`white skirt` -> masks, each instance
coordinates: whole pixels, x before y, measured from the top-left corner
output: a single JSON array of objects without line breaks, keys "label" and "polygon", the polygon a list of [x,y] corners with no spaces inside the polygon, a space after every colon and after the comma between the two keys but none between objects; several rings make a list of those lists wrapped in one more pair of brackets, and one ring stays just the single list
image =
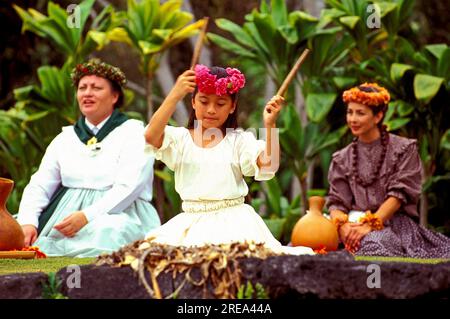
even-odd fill
[{"label": "white skirt", "polygon": [[264,243],[264,246],[276,253],[281,253],[298,255],[307,254],[314,254],[313,250],[308,247],[294,247],[282,246],[280,242],[275,239],[263,220],[250,205],[244,204],[244,197],[238,199],[215,201],[187,201],[183,202],[183,208],[184,212],[177,215],[161,226],[153,230],[147,234],[146,238],[154,242],[176,246],[202,246],[210,244],[226,244],[236,242],[245,242]]}]

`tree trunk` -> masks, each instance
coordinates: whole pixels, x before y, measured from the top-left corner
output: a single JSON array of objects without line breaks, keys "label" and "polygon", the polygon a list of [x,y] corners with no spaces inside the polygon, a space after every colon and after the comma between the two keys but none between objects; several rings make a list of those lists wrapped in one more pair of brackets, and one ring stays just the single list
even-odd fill
[{"label": "tree trunk", "polygon": [[304,99],[303,93],[301,89],[301,85],[298,81],[294,81],[295,97],[295,104],[297,112],[299,115],[301,123],[301,126],[304,127],[307,125],[308,121],[305,102],[305,97]]},{"label": "tree trunk", "polygon": [[300,183],[299,179],[294,176],[293,180],[292,178],[290,189],[291,187],[290,193],[290,197],[292,201],[297,195],[301,194],[301,190]]},{"label": "tree trunk", "polygon": [[300,184],[301,202],[301,210],[302,214],[305,214],[308,207],[307,192],[307,190],[306,179],[301,176],[297,176],[299,180]]},{"label": "tree trunk", "polygon": [[324,1],[322,0],[303,0],[303,10],[315,17],[319,18],[322,9],[324,9]]},{"label": "tree trunk", "polygon": [[[199,63],[202,64],[209,66],[212,66],[212,56],[211,51],[208,47],[204,46],[203,45],[201,52],[200,51]],[[195,14],[193,9],[189,0],[185,0],[182,5],[182,9],[190,13],[195,17]],[[190,37],[189,40],[193,49],[194,49],[197,41],[198,35],[194,37]],[[208,23],[211,24],[211,21]]]},{"label": "tree trunk", "polygon": [[[171,70],[169,58],[169,52],[165,52],[162,57],[156,75],[158,81],[161,87],[163,95],[167,96],[174,85],[175,81],[174,77]],[[184,103],[181,100],[178,104],[173,116],[178,125],[183,126],[187,124],[189,114]]]},{"label": "tree trunk", "polygon": [[316,158],[314,158],[309,164],[308,168],[307,169],[306,184],[307,190],[309,190],[313,188],[314,176],[314,172],[315,168]]},{"label": "tree trunk", "polygon": [[147,109],[147,121],[151,121],[150,120],[153,114],[153,102],[152,98],[153,92],[153,75],[150,71],[147,75],[146,91]]}]

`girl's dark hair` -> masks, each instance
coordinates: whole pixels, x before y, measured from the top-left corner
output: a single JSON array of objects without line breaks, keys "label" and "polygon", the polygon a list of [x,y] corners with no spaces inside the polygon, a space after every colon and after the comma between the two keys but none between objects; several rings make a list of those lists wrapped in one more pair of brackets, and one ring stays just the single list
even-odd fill
[{"label": "girl's dark hair", "polygon": [[[236,102],[235,109],[233,113],[229,114],[227,119],[224,123],[221,129],[224,131],[228,128],[236,129],[238,127],[237,116],[238,107]],[[217,76],[217,79],[224,78],[229,76],[225,69],[217,66],[212,66],[209,73]],[[196,118],[195,111],[192,107],[190,114],[189,119],[187,126],[188,129],[193,129]],[[237,93],[229,94],[231,98],[233,105],[237,100]],[[192,102],[198,92],[197,86],[192,95]]]},{"label": "girl's dark hair", "polygon": [[[378,125],[379,128],[382,129],[384,125],[383,126],[383,121],[387,111],[388,105],[383,103],[375,106],[371,106],[370,108],[375,116],[377,114],[383,111],[383,116]],[[380,91],[376,88],[371,86],[358,86],[358,89],[361,91],[369,93],[376,93]]]}]

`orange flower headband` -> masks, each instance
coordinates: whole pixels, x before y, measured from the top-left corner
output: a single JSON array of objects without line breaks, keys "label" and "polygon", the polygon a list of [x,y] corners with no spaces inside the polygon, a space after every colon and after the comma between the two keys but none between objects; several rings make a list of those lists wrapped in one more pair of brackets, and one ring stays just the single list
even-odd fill
[{"label": "orange flower headband", "polygon": [[363,104],[367,106],[372,106],[387,105],[390,100],[390,96],[388,91],[384,88],[375,83],[364,83],[362,84],[345,91],[344,91],[343,95],[343,99],[344,103],[348,104],[349,102],[353,102]]}]

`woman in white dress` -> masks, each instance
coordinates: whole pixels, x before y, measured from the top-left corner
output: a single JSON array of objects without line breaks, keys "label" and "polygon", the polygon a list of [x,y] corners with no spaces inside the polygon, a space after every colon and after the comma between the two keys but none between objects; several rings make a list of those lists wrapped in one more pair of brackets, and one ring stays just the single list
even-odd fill
[{"label": "woman in white dress", "polygon": [[[237,93],[245,84],[245,76],[238,69],[215,67],[210,69],[202,65],[196,65],[195,71],[189,70],[180,75],[174,87],[152,118],[145,132],[148,152],[166,164],[175,173],[175,187],[183,201],[182,206],[183,212],[177,215],[166,223],[148,234],[147,239],[156,242],[179,246],[198,246],[236,242],[248,242],[263,243],[268,248],[280,253],[313,254],[311,248],[282,246],[273,236],[262,219],[251,206],[244,203],[244,198],[249,191],[243,176],[251,176],[260,181],[271,179],[277,170],[279,163],[279,145],[277,137],[276,120],[281,109],[283,100],[282,96],[274,96],[265,106],[263,115],[266,135],[266,141],[256,139],[253,133],[237,129]],[[187,93],[193,93],[192,104],[193,108],[187,128],[167,126],[167,123],[175,110],[177,102],[183,99]]]},{"label": "woman in white dress", "polygon": [[72,79],[77,90],[77,98],[82,116],[74,125],[64,127],[48,147],[38,170],[32,177],[23,194],[19,209],[18,218],[25,235],[25,246],[34,245],[50,256],[92,257],[117,250],[124,245],[143,238],[147,232],[160,225],[159,217],[150,202],[152,197],[153,159],[144,152],[144,126],[142,122],[128,118],[118,110],[123,100],[122,86],[127,82],[125,76],[121,70],[108,64],[94,60],[77,66],[72,73]]}]

